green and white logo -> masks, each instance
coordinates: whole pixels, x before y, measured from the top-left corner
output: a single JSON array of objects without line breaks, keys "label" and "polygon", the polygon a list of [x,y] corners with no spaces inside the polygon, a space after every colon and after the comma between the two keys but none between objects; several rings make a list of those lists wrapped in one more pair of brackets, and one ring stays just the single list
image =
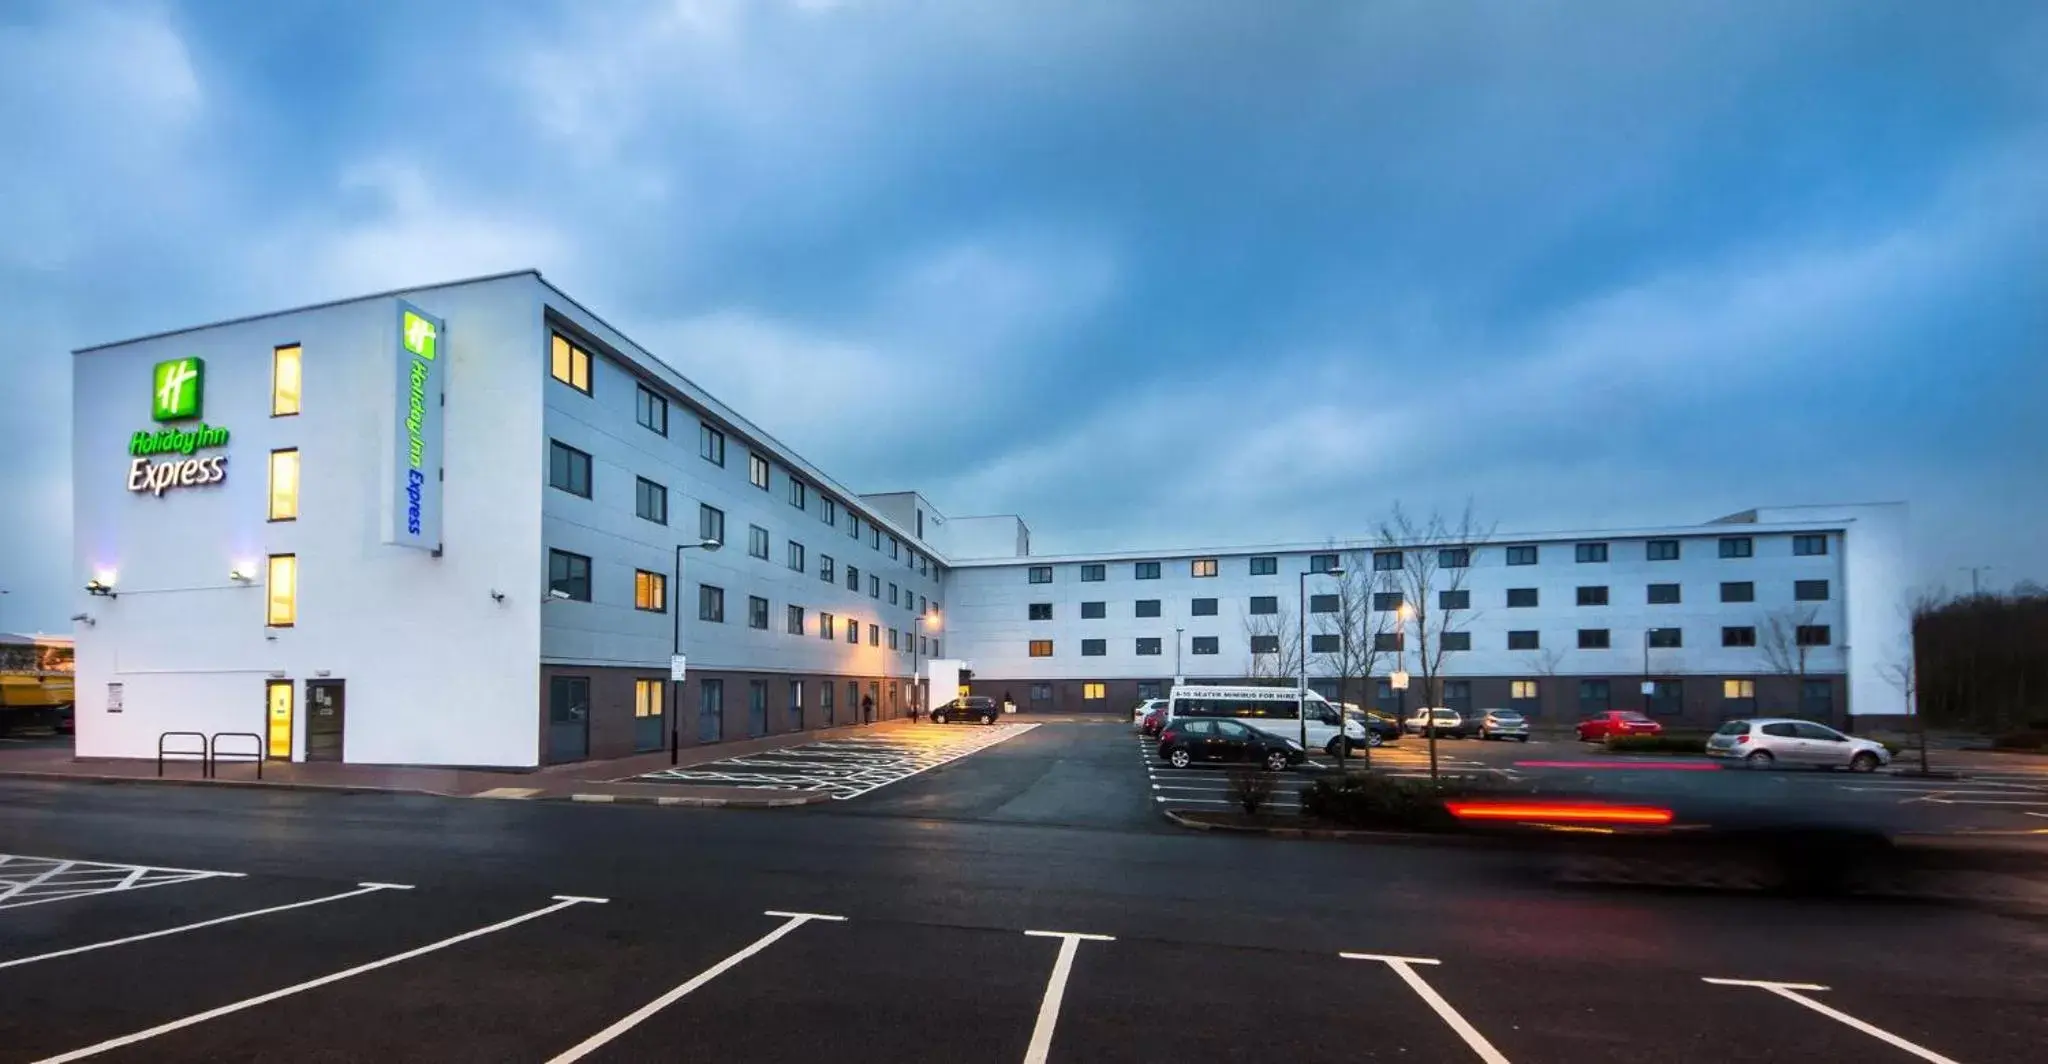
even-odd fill
[{"label": "green and white logo", "polygon": [[175,421],[199,418],[202,412],[203,378],[204,370],[203,360],[195,356],[156,363],[153,376],[153,419],[159,422]]},{"label": "green and white logo", "polygon": [[404,311],[402,324],[403,344],[408,351],[428,361],[435,360],[437,331],[433,322],[413,311]]}]

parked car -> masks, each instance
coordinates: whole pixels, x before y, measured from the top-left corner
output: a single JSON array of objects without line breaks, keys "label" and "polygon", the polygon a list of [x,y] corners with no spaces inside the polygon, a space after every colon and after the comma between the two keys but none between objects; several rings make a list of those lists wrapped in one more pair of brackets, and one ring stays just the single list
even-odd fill
[{"label": "parked car", "polygon": [[1476,734],[1481,740],[1500,739],[1527,742],[1530,734],[1527,720],[1517,711],[1510,709],[1484,709],[1477,715]]},{"label": "parked car", "polygon": [[1438,737],[1462,738],[1469,734],[1467,719],[1455,710],[1445,707],[1421,708],[1404,722],[1403,727],[1408,734],[1424,736],[1432,726]]},{"label": "parked car", "polygon": [[1132,721],[1134,729],[1141,729],[1146,719],[1153,711],[1165,708],[1168,702],[1164,699],[1156,698],[1154,699],[1144,699],[1134,708]]},{"label": "parked car", "polygon": [[1705,751],[1711,756],[1738,761],[1752,768],[1768,768],[1784,765],[1871,772],[1891,761],[1890,753],[1881,743],[1846,735],[1826,726],[1808,721],[1784,718],[1727,721],[1709,738]]},{"label": "parked car", "polygon": [[1140,726],[1142,734],[1149,737],[1158,736],[1164,728],[1168,718],[1168,708],[1162,704],[1147,713]]},{"label": "parked car", "polygon": [[1175,768],[1185,768],[1197,761],[1258,764],[1271,771],[1282,771],[1304,759],[1304,750],[1298,742],[1228,719],[1176,718],[1161,733],[1158,750],[1160,758]]},{"label": "parked car", "polygon": [[955,721],[977,722],[988,725],[994,724],[1000,716],[1001,710],[995,699],[985,696],[964,696],[936,707],[931,711],[931,723],[943,725]]},{"label": "parked car", "polygon": [[1576,727],[1578,740],[1582,742],[1603,742],[1611,738],[1634,736],[1653,736],[1661,734],[1664,726],[1639,712],[1622,710],[1618,711],[1604,711],[1578,723]]},{"label": "parked car", "polygon": [[1394,717],[1374,711],[1365,711],[1354,708],[1347,708],[1346,715],[1351,721],[1362,726],[1367,734],[1366,745],[1377,747],[1389,742],[1398,741],[1402,734],[1401,723]]}]

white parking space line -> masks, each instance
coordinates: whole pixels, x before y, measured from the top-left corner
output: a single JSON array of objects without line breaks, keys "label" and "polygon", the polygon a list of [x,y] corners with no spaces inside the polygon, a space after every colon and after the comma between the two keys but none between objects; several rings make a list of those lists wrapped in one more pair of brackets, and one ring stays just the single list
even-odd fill
[{"label": "white parking space line", "polygon": [[1483,1061],[1489,1064],[1508,1064],[1507,1058],[1501,1053],[1413,970],[1413,965],[1436,965],[1441,963],[1436,959],[1345,952],[1339,954],[1343,959],[1374,961],[1388,965]]},{"label": "white parking space line", "polygon": [[411,886],[368,882],[359,884],[357,889],[316,898],[243,912],[127,937],[0,962],[2,969],[158,938],[246,919],[319,905],[388,890],[409,890]]},{"label": "white parking space line", "polygon": [[797,912],[768,911],[764,915],[785,917],[785,923],[735,953],[567,1050],[550,1059],[549,1064],[565,1064],[578,1060],[615,1039],[655,1014],[710,982],[747,959],[764,950],[804,924],[815,921],[844,922],[844,916]]},{"label": "white parking space line", "polygon": [[45,1059],[38,1064],[65,1064],[238,1012],[431,953],[525,923],[579,904],[602,903],[605,899],[571,896],[555,896],[554,904],[394,955],[162,1024]]},{"label": "white parking space line", "polygon": [[1804,992],[1824,992],[1830,988],[1821,985],[1755,980],[1704,978],[1704,982],[1715,985],[1756,988],[1793,1002],[1934,1064],[1958,1064],[1954,1060],[1807,997]]},{"label": "white parking space line", "polygon": [[1081,933],[1027,930],[1026,936],[1059,938],[1061,943],[1041,1004],[1023,1064],[1044,1064],[1048,1059],[1057,1020],[1074,959],[1081,941],[1115,941],[1112,936]]},{"label": "white parking space line", "polygon": [[123,892],[214,878],[241,878],[239,873],[69,860],[0,853],[0,910],[108,893]]}]

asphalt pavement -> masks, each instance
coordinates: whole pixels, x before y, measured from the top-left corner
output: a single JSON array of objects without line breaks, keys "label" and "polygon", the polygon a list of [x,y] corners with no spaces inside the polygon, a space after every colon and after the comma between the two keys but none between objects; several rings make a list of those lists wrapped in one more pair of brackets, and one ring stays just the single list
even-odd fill
[{"label": "asphalt pavement", "polygon": [[792,810],[728,811],[304,792],[0,781],[0,914],[0,1060],[842,1061],[1479,1060],[1485,1061],[2034,1060],[2048,1035],[2048,937],[2039,921],[1964,908],[1567,888],[1526,874],[1511,854],[1471,849],[1318,843],[1164,830],[1126,727],[1050,723],[840,802]]}]

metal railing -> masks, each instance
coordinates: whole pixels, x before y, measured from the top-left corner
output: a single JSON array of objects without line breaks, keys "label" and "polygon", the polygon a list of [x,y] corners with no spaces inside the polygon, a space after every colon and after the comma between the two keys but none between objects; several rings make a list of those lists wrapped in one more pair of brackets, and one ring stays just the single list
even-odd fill
[{"label": "metal railing", "polygon": [[[266,757],[263,737],[256,733],[228,733],[213,733],[208,741],[210,765],[208,770],[217,776],[217,764],[223,757],[254,762],[256,768],[256,779],[263,779],[263,764]],[[254,748],[250,751],[222,751],[218,746],[223,738],[250,738]]]},{"label": "metal railing", "polygon": [[[174,760],[200,760],[204,779],[212,777],[211,745],[205,733],[182,731],[166,731],[159,734],[156,764],[157,776],[161,778],[164,772],[164,762],[168,757]],[[196,750],[166,750],[167,739],[187,737],[199,740],[200,748]]]}]

